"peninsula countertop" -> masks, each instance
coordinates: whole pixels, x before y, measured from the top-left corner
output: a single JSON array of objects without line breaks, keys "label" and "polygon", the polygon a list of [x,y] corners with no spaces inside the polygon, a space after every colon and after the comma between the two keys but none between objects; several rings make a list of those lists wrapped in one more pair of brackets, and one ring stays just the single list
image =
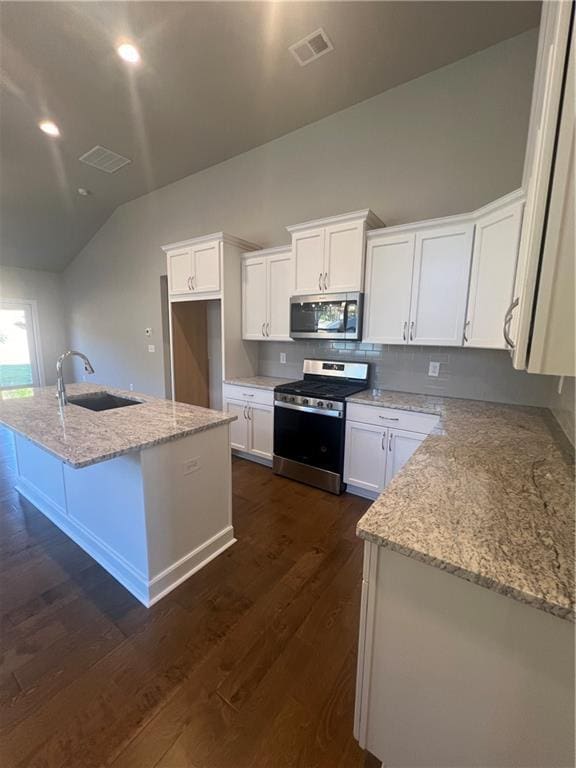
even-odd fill
[{"label": "peninsula countertop", "polygon": [[347,401],[439,414],[439,425],[359,521],[357,531],[361,537],[562,618],[574,620],[574,468],[572,447],[547,409],[370,390],[353,397]]},{"label": "peninsula countertop", "polygon": [[81,468],[119,456],[230,423],[237,418],[227,413],[94,384],[83,383],[67,385],[67,395],[85,395],[102,391],[139,401],[137,405],[97,412],[70,403],[61,408],[58,403],[55,387],[30,388],[30,396],[0,399],[0,423],[39,446],[74,468]]}]

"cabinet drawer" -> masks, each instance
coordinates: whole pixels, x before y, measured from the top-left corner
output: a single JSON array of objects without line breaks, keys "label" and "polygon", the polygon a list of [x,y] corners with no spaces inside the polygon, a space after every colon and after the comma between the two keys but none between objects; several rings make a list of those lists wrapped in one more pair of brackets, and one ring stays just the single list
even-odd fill
[{"label": "cabinet drawer", "polygon": [[248,387],[232,384],[223,384],[223,393],[224,399],[236,399],[252,403],[256,403],[264,405],[273,405],[274,394],[272,390],[268,390],[252,387]]},{"label": "cabinet drawer", "polygon": [[427,434],[431,432],[439,421],[439,417],[434,415],[376,406],[348,403],[346,415],[347,420],[376,425],[386,428],[400,429]]}]

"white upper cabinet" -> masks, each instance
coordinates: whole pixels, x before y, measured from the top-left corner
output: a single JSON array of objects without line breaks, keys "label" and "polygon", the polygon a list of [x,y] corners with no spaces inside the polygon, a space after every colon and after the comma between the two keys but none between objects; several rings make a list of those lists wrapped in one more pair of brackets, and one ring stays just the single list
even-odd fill
[{"label": "white upper cabinet", "polygon": [[523,210],[523,194],[520,190],[478,211],[475,215],[475,231],[468,305],[464,336],[465,346],[504,349],[506,345],[503,333],[504,318],[512,302]]},{"label": "white upper cabinet", "polygon": [[192,263],[192,256],[190,248],[182,248],[169,252],[167,256],[169,291],[172,294],[179,294],[188,293],[192,290],[191,285]]},{"label": "white upper cabinet", "polygon": [[318,293],[324,290],[324,253],[325,233],[324,229],[314,229],[293,234],[292,245],[294,256],[294,294],[311,294]]},{"label": "white upper cabinet", "polygon": [[167,267],[169,291],[170,296],[195,298],[199,294],[216,294],[221,293],[222,235],[213,235],[166,246],[162,246],[167,256]]},{"label": "white upper cabinet", "polygon": [[400,226],[368,233],[367,262],[367,278],[364,317],[364,340],[376,343],[451,346],[462,345],[473,239],[474,226],[470,216]]},{"label": "white upper cabinet", "polygon": [[293,260],[290,246],[286,246],[254,252],[243,258],[242,267],[242,338],[249,340],[290,341],[289,330],[289,318],[291,287],[293,283]]},{"label": "white upper cabinet", "polygon": [[412,288],[410,320],[408,334],[410,342],[423,345],[462,346],[474,227],[469,218],[458,223],[441,224],[416,232],[415,255]]},{"label": "white upper cabinet", "polygon": [[267,318],[267,263],[264,257],[250,257],[243,260],[242,267],[243,336],[244,339],[262,339],[265,333]]},{"label": "white upper cabinet", "polygon": [[326,219],[313,221],[287,227],[292,236],[292,248],[294,256],[294,281],[292,294],[297,295],[363,291],[364,283],[364,269],[365,235],[367,230],[383,224],[369,209]]},{"label": "white upper cabinet", "polygon": [[221,241],[198,244],[192,248],[192,290],[195,292],[207,293],[220,291],[221,286],[220,271],[220,257]]},{"label": "white upper cabinet", "polygon": [[403,344],[408,342],[407,334],[409,321],[411,288],[414,260],[415,236],[414,232],[388,233],[384,230],[368,234],[366,272],[366,290],[364,310],[364,341],[386,344]]}]

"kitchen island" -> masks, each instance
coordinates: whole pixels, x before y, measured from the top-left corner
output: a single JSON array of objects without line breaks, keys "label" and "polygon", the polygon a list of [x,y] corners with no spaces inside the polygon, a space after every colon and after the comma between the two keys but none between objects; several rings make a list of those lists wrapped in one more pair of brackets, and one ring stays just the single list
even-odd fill
[{"label": "kitchen island", "polygon": [[231,508],[231,471],[229,443],[229,425],[236,417],[221,412],[91,384],[73,384],[68,387],[69,398],[99,399],[105,391],[115,398],[126,398],[124,406],[98,412],[71,402],[60,407],[53,387],[31,388],[25,397],[0,400],[0,423],[13,432],[18,474],[16,489],[86,551],[147,607],[153,604],[235,542]]},{"label": "kitchen island", "polygon": [[573,449],[548,410],[381,391],[362,393],[348,400],[367,406],[412,410],[439,416],[440,422],[359,522],[357,533],[365,541],[355,726],[358,741],[391,768],[402,766],[561,766],[574,764],[574,472]]}]

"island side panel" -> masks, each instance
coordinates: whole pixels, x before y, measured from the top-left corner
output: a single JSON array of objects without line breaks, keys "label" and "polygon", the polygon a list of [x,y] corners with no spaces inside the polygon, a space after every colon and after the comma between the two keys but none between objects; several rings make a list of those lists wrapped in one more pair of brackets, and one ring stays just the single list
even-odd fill
[{"label": "island side panel", "polygon": [[232,524],[231,462],[229,444],[229,424],[224,424],[192,435],[144,450],[141,454],[145,501],[150,581],[150,603],[155,602],[235,542]]},{"label": "island side panel", "polygon": [[421,765],[500,767],[506,764],[540,768],[542,765],[574,765],[574,654],[574,624],[374,544],[369,544],[371,567],[366,570],[369,581],[364,636],[368,640],[360,650],[357,735],[361,744],[391,768]]}]

